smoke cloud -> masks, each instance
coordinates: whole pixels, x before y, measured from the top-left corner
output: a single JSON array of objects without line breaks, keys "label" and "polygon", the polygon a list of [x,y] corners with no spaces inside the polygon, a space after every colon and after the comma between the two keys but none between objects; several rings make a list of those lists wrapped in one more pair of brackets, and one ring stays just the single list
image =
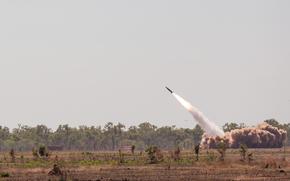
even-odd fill
[{"label": "smoke cloud", "polygon": [[207,148],[216,148],[219,143],[223,142],[231,148],[238,148],[241,144],[245,144],[250,148],[281,148],[287,137],[287,133],[285,130],[279,129],[268,124],[264,122],[264,123],[260,124],[256,127],[245,128],[237,129],[225,133],[217,126],[212,122],[201,112],[197,108],[193,106],[187,101],[180,96],[174,93],[169,89],[167,88],[183,107],[185,107],[192,115],[197,122],[206,133],[202,136],[201,146]]},{"label": "smoke cloud", "polygon": [[205,117],[203,113],[199,111],[196,107],[192,106],[189,102],[185,100],[180,96],[174,93],[171,94],[177,99],[179,103],[189,111],[197,122],[205,132],[207,135],[212,136],[217,136],[221,137],[224,136],[224,132],[217,126],[206,117]]},{"label": "smoke cloud", "polygon": [[224,142],[231,148],[237,148],[242,144],[244,144],[248,146],[246,147],[253,148],[281,148],[287,136],[287,132],[285,130],[279,129],[268,124],[264,122],[264,123],[260,124],[256,127],[237,129],[224,133],[226,134],[222,137],[218,136],[212,136],[204,134],[201,143],[202,147],[207,148],[216,148],[219,142],[223,141]]}]

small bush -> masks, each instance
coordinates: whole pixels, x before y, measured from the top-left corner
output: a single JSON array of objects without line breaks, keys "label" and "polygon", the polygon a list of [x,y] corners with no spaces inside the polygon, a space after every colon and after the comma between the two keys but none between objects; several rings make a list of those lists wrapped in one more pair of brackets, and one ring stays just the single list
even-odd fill
[{"label": "small bush", "polygon": [[132,145],[131,148],[131,152],[134,156],[135,151],[135,147],[136,149],[135,145]]},{"label": "small bush", "polygon": [[33,148],[32,153],[33,157],[36,158],[45,158],[49,157],[49,153],[46,147],[47,146],[42,145],[37,148]]},{"label": "small bush", "polygon": [[208,152],[207,150],[207,155],[206,160],[210,162],[215,161],[217,157],[214,152]]},{"label": "small bush", "polygon": [[24,160],[24,155],[21,155],[20,158],[21,163],[24,163],[25,159]]},{"label": "small bush", "polygon": [[252,163],[250,162],[253,161],[253,153],[249,153],[248,151],[248,147],[244,144],[242,144],[241,143],[240,148],[241,161],[246,161],[247,159],[248,163]]},{"label": "small bush", "polygon": [[240,146],[240,150],[238,151],[240,151],[241,161],[245,161],[246,159],[246,157],[248,149],[246,145],[245,144],[241,144]]},{"label": "small bush", "polygon": [[0,173],[0,176],[3,177],[10,177],[10,174],[7,172],[2,172],[4,173]]},{"label": "small bush", "polygon": [[38,150],[39,156],[41,157],[45,157],[46,156],[47,158],[48,154],[47,156],[48,153],[46,147],[43,145],[41,145]]},{"label": "small bush", "polygon": [[222,141],[218,143],[217,146],[217,151],[219,152],[220,156],[220,160],[223,161],[224,161],[227,147],[227,145]]},{"label": "small bush", "polygon": [[61,170],[57,164],[54,164],[52,170],[47,174],[51,175],[55,175],[58,176],[62,175],[62,171]]},{"label": "small bush", "polygon": [[38,152],[39,151],[35,148],[32,149],[32,154],[35,159],[39,157]]},{"label": "small bush", "polygon": [[147,152],[148,158],[150,164],[155,164],[161,161],[163,161],[163,154],[162,154],[160,149],[156,146],[151,146],[147,148],[145,152]]}]

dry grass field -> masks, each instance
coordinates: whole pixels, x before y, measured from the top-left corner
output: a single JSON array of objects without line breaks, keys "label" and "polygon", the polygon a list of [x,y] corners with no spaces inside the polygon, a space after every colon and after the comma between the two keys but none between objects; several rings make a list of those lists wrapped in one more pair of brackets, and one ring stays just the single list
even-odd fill
[{"label": "dry grass field", "polygon": [[[108,152],[52,152],[48,158],[34,158],[31,152],[20,153],[16,151],[14,161],[9,153],[1,153],[0,162],[0,180],[38,180],[42,181],[49,180],[96,180],[107,180],[130,181],[137,180],[141,181],[158,180],[171,181],[186,180],[290,180],[290,163],[289,165],[290,148],[285,150],[281,149],[251,149],[247,151],[252,154],[251,159],[241,160],[240,149],[227,149],[224,161],[219,160],[220,154],[215,150],[202,150],[199,157],[199,161],[196,161],[195,156],[193,151],[181,151],[178,159],[174,160],[169,151],[162,151],[163,158],[157,164],[148,164],[148,154],[144,152],[136,152],[134,155],[130,153]],[[49,174],[55,164],[60,169],[61,173],[57,174]]]}]

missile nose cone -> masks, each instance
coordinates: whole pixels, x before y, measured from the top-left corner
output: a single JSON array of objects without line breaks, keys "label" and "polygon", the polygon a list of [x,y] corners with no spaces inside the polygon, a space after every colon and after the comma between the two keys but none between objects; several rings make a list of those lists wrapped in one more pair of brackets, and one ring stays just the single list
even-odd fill
[{"label": "missile nose cone", "polygon": [[172,95],[173,91],[167,87],[165,87]]}]

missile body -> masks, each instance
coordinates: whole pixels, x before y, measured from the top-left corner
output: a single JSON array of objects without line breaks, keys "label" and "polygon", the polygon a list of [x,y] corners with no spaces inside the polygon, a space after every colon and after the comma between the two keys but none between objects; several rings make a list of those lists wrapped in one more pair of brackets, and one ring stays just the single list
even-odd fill
[{"label": "missile body", "polygon": [[173,91],[167,87],[166,88],[172,95]]},{"label": "missile body", "polygon": [[194,118],[201,127],[205,132],[208,136],[218,136],[223,137],[224,135],[224,134],[223,130],[222,130],[212,122],[200,111],[195,107],[193,106],[187,101],[180,96],[175,93],[170,89],[167,86],[166,88],[177,100],[181,105],[189,111]]}]

